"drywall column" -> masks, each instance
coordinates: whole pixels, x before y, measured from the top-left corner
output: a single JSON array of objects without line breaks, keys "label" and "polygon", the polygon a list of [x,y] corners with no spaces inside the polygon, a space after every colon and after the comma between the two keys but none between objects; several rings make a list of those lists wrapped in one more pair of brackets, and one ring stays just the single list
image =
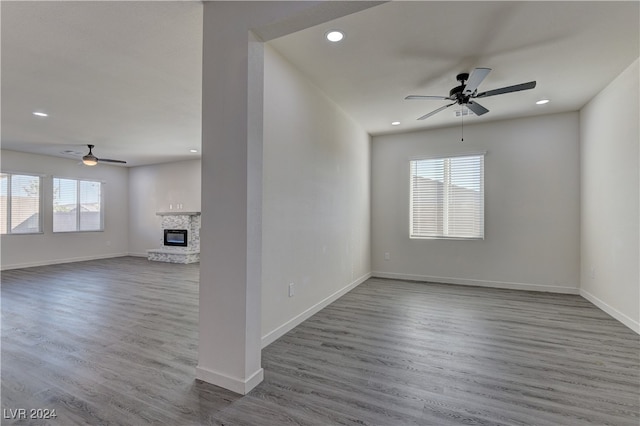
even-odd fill
[{"label": "drywall column", "polygon": [[[263,372],[260,361],[261,277],[261,118],[250,123],[249,96],[261,97],[261,87],[252,87],[254,93],[249,93],[250,68],[249,29],[242,20],[242,14],[234,16],[232,4],[212,2],[204,4],[202,159],[202,217],[201,240],[199,334],[199,358],[196,373],[197,378],[244,395],[263,380]],[[259,85],[261,69],[251,69],[258,74],[250,77]],[[250,140],[250,136],[258,136],[259,140]],[[250,164],[260,170],[251,170]],[[251,106],[261,109],[261,104]],[[251,53],[259,54],[259,48]]]},{"label": "drywall column", "polygon": [[263,44],[251,31],[265,40],[277,37],[373,6],[378,2],[204,2],[203,42],[202,209],[199,320],[199,358],[196,373],[197,378],[245,395],[263,379],[263,373],[260,361],[261,343],[261,249],[263,78]]}]

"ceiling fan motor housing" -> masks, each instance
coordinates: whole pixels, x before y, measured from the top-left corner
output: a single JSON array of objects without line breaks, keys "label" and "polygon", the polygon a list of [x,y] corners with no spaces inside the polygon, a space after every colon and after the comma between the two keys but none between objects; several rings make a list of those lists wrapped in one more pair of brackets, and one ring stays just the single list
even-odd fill
[{"label": "ceiling fan motor housing", "polygon": [[464,95],[463,92],[465,86],[463,83],[462,85],[455,87],[450,90],[450,99],[454,100],[459,104],[461,105],[469,102],[470,96]]}]

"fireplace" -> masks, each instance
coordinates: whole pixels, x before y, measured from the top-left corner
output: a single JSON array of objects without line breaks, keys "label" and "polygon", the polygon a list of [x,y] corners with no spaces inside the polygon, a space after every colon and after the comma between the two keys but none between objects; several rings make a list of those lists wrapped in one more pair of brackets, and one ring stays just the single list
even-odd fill
[{"label": "fireplace", "polygon": [[159,212],[155,214],[161,217],[161,225],[164,235],[163,239],[159,238],[158,242],[162,241],[162,245],[160,248],[147,250],[149,260],[162,262],[186,264],[199,262],[200,246],[201,212],[177,211],[173,212]]},{"label": "fireplace", "polygon": [[171,246],[188,247],[188,231],[179,229],[164,229],[164,246]]}]

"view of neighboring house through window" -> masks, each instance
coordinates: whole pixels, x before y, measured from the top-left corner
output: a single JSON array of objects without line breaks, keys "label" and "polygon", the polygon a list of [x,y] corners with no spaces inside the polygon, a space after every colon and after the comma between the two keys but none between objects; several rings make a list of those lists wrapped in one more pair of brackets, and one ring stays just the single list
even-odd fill
[{"label": "view of neighboring house through window", "polygon": [[32,175],[0,173],[0,234],[17,234],[40,233],[42,228],[41,223],[41,177]]},{"label": "view of neighboring house through window", "polygon": [[53,232],[103,231],[103,210],[102,183],[98,181],[81,180],[58,178],[53,178]]},{"label": "view of neighboring house through window", "polygon": [[414,160],[410,160],[410,238],[418,238],[484,239],[484,154]]}]

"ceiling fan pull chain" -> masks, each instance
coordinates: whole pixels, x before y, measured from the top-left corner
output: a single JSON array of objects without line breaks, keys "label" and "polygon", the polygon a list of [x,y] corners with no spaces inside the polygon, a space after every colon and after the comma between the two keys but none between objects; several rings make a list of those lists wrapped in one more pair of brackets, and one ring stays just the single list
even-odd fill
[{"label": "ceiling fan pull chain", "polygon": [[465,106],[464,105],[461,111],[461,142],[464,142],[464,110]]}]

